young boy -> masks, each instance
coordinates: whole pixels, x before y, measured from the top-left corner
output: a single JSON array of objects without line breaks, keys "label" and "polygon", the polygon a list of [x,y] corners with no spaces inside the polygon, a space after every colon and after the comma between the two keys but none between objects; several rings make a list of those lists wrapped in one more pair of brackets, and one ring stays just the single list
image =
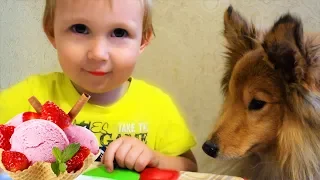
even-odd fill
[{"label": "young boy", "polygon": [[58,72],[32,76],[5,90],[0,93],[0,123],[5,123],[14,116],[20,113],[33,110],[26,99],[34,95],[43,103],[48,100],[53,101],[65,111],[69,111],[73,105],[82,93],[87,93],[91,95],[91,99],[84,107],[77,117],[75,123],[86,127],[94,132],[100,143],[101,150],[105,152],[101,160],[109,171],[113,171],[113,160],[115,159],[120,166],[135,170],[139,172],[147,167],[153,167],[192,171],[197,171],[197,164],[191,149],[195,144],[194,138],[170,97],[159,89],[142,81],[131,77],[137,59],[151,40],[153,33],[151,17],[151,0],[97,0],[93,1],[83,0],[46,0],[46,6],[43,20],[44,30],[53,47],[57,50],[58,57],[63,73]]}]

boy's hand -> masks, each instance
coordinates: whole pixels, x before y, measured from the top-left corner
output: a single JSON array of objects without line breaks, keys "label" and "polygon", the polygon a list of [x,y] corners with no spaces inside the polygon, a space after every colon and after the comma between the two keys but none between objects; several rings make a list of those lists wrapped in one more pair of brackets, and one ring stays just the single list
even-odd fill
[{"label": "boy's hand", "polygon": [[110,143],[104,154],[101,162],[105,165],[109,172],[113,171],[113,162],[115,159],[119,166],[123,168],[126,168],[140,172],[148,166],[153,167],[157,167],[159,163],[159,159],[155,152],[152,150],[145,144],[137,138],[125,136],[118,139]]}]

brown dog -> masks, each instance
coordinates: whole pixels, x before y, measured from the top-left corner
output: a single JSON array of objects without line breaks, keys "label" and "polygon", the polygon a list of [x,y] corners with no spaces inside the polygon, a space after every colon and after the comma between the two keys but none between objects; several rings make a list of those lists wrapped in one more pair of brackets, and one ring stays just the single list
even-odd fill
[{"label": "brown dog", "polygon": [[204,152],[213,158],[233,159],[251,156],[258,160],[254,164],[248,165],[251,179],[258,180],[320,180],[320,50],[320,35],[305,35],[301,21],[296,17],[288,13],[280,17],[267,32],[258,31],[254,26],[250,24],[236,11],[230,6],[224,14],[224,35],[227,41],[226,71],[221,84],[224,96],[224,101],[219,118],[209,138],[203,145]]}]

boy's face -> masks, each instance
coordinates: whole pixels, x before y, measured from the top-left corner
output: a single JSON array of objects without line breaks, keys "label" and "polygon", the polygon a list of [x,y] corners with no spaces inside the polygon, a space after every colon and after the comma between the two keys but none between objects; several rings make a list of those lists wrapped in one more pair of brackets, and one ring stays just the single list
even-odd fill
[{"label": "boy's face", "polygon": [[92,1],[84,0],[57,0],[56,4],[54,26],[54,37],[49,39],[57,50],[60,64],[65,73],[77,86],[93,93],[99,93],[106,92],[118,87],[126,81],[133,71],[138,56],[143,50],[145,45],[141,44],[142,36],[143,10],[143,5],[140,0],[96,0]]}]

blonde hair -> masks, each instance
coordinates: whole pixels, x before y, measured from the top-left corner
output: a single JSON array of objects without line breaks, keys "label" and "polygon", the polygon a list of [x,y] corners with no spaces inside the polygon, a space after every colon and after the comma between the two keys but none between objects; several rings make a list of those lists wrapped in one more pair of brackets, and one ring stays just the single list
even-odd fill
[{"label": "blonde hair", "polygon": [[[142,31],[142,41],[149,41],[149,38],[150,40],[153,34],[153,36],[155,35],[153,26],[152,21],[152,0],[141,0],[144,6],[143,26]],[[43,28],[48,37],[54,37],[54,31],[53,27],[54,21],[54,17],[56,2],[56,0],[46,0],[46,1],[43,18]]]}]

